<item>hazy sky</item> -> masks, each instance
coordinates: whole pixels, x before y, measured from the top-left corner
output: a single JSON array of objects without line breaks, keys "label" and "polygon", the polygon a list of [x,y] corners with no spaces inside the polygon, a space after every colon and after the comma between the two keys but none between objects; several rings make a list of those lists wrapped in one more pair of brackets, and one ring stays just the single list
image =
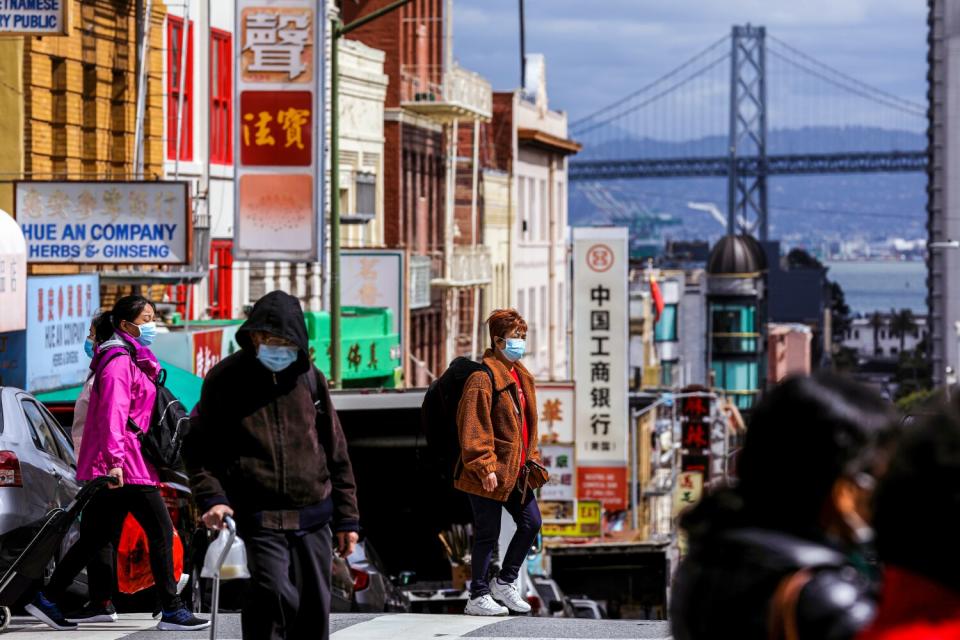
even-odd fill
[{"label": "hazy sky", "polygon": [[[551,107],[567,111],[573,120],[606,105],[664,73],[723,36],[733,24],[765,25],[770,33],[822,61],[869,84],[916,102],[924,102],[926,90],[927,8],[924,0],[526,0],[527,51],[546,54],[547,83]],[[518,0],[454,0],[454,54],[463,66],[487,76],[496,90],[509,90],[519,85]]]}]

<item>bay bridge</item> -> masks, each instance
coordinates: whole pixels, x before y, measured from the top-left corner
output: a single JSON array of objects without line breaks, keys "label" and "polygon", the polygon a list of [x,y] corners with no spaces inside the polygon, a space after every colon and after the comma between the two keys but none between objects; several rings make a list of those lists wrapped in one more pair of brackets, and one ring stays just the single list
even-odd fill
[{"label": "bay bridge", "polygon": [[585,145],[583,154],[570,164],[570,181],[595,184],[599,181],[686,177],[725,177],[727,181],[727,233],[754,233],[762,240],[768,240],[768,176],[789,175],[926,171],[928,160],[926,133],[929,107],[870,85],[823,62],[766,32],[763,26],[733,26],[733,31],[660,77],[628,95],[571,123],[571,134]]}]

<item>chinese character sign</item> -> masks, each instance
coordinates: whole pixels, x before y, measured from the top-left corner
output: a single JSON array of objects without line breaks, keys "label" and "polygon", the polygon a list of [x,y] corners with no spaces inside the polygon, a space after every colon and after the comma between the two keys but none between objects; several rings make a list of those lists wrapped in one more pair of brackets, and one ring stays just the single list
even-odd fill
[{"label": "chinese character sign", "polygon": [[33,263],[146,264],[184,264],[189,262],[192,242],[192,222],[187,182],[35,182],[24,181],[15,183],[15,214],[27,244],[27,261]]},{"label": "chinese character sign", "polygon": [[678,474],[676,486],[674,490],[673,501],[673,512],[674,516],[678,515],[696,504],[701,498],[703,491],[704,476],[701,472],[691,471],[686,471]]},{"label": "chinese character sign", "polygon": [[538,427],[541,445],[556,444],[571,444],[575,441],[574,436],[574,404],[575,391],[573,383],[553,383],[546,382],[537,384],[537,398],[539,405],[539,416]]},{"label": "chinese character sign", "polygon": [[235,101],[240,107],[236,114],[235,128],[239,149],[235,159],[235,257],[246,260],[318,261],[322,245],[323,149],[323,46],[324,18],[318,13],[316,0],[238,0],[235,32],[239,37]]},{"label": "chinese character sign", "polygon": [[708,454],[711,442],[711,422],[710,418],[711,400],[706,394],[702,397],[694,396],[683,398],[680,407],[680,416],[682,440],[682,446],[685,452],[697,454]]},{"label": "chinese character sign", "polygon": [[578,466],[627,466],[628,379],[627,366],[628,341],[627,274],[628,265],[627,232],[626,228],[574,228],[574,366],[576,390],[575,426]]},{"label": "chinese character sign", "polygon": [[27,299],[29,320],[26,332],[26,389],[33,393],[83,384],[89,372],[90,361],[84,352],[83,346],[92,320],[99,307],[99,276],[94,274],[59,276],[32,276],[27,279]]},{"label": "chinese character sign", "polygon": [[570,445],[543,445],[541,449],[542,462],[549,472],[549,480],[540,490],[540,501],[573,501],[575,497],[575,480],[574,447]]}]

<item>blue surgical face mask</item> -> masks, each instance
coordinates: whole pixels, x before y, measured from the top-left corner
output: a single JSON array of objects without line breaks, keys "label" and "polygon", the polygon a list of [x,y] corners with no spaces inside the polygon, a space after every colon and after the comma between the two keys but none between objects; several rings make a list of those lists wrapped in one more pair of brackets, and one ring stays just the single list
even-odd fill
[{"label": "blue surgical face mask", "polygon": [[275,346],[262,344],[258,347],[257,354],[258,360],[268,369],[273,372],[279,372],[287,368],[297,360],[298,356],[298,348],[290,346]]},{"label": "blue surgical face mask", "polygon": [[142,346],[148,347],[153,343],[157,334],[156,326],[156,322],[148,322],[137,326],[140,332],[136,339]]},{"label": "blue surgical face mask", "polygon": [[92,339],[88,337],[84,343],[84,352],[89,358],[93,359],[94,355],[94,343]]},{"label": "blue surgical face mask", "polygon": [[505,340],[506,344],[502,351],[507,359],[512,362],[515,362],[521,358],[525,352],[525,340],[517,338],[509,338]]}]

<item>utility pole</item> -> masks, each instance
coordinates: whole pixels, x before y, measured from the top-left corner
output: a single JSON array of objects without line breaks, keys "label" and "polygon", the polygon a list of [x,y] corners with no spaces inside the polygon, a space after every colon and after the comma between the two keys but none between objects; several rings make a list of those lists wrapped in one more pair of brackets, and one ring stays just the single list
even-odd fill
[{"label": "utility pole", "polygon": [[331,148],[331,219],[330,224],[331,240],[330,282],[331,290],[330,301],[331,307],[331,386],[336,389],[342,387],[341,356],[341,320],[340,238],[339,163],[339,56],[338,47],[339,39],[356,29],[411,2],[411,0],[396,0],[396,1],[348,24],[344,25],[338,16],[331,21]]},{"label": "utility pole", "polygon": [[521,89],[525,89],[526,85],[525,62],[525,0],[519,0],[519,24],[520,46],[520,77],[521,81],[520,85]]}]

